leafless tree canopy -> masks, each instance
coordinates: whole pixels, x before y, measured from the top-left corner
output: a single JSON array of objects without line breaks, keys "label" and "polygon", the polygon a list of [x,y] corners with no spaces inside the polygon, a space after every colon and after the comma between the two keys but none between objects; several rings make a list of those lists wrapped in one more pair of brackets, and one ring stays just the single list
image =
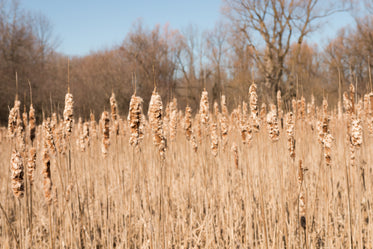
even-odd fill
[{"label": "leafless tree canopy", "polygon": [[[348,11],[354,2],[342,1],[298,0],[263,0],[225,0],[223,4],[223,18],[210,30],[201,30],[194,24],[179,30],[172,29],[169,25],[163,26],[147,27],[140,21],[135,22],[132,28],[123,39],[120,45],[79,57],[70,57],[69,77],[71,90],[74,96],[77,115],[88,118],[90,112],[97,114],[109,108],[109,99],[112,91],[116,92],[119,111],[122,115],[126,114],[131,96],[135,90],[144,98],[145,111],[155,84],[164,101],[178,98],[179,109],[189,104],[195,112],[198,108],[201,91],[205,88],[209,91],[211,102],[219,101],[221,94],[226,94],[228,108],[248,98],[248,87],[254,81],[258,86],[258,93],[261,98],[275,102],[275,92],[281,89],[285,103],[296,95],[302,95],[308,98],[313,93],[318,101],[327,94],[331,104],[338,99],[345,88],[351,82],[357,83],[357,94],[371,88],[373,52],[373,37],[372,6],[371,1],[357,1],[363,9],[355,19],[355,24],[340,30],[337,36],[330,40],[325,48],[321,48],[307,40],[310,34],[318,31],[325,20],[337,12]],[[41,115],[42,111],[47,115],[53,112],[61,113],[68,80],[67,56],[56,52],[59,42],[50,21],[40,13],[30,13],[22,9],[17,1],[0,1],[0,91],[3,95],[0,99],[0,123],[6,123],[9,109],[13,104],[15,93],[28,106],[30,102],[28,79],[31,83],[33,92],[33,102],[37,115]],[[15,72],[19,75],[19,85],[17,90],[15,84]]]}]

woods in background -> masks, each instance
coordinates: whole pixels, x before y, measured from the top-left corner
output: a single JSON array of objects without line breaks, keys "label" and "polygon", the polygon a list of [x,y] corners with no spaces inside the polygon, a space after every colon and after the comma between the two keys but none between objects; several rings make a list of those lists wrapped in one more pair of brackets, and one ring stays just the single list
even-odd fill
[{"label": "woods in background", "polygon": [[[144,98],[144,104],[149,102],[155,81],[160,95],[166,102],[176,96],[180,108],[184,108],[188,102],[194,111],[198,105],[201,91],[205,88],[211,93],[211,104],[219,100],[222,93],[226,94],[228,109],[242,100],[248,100],[248,88],[252,82],[257,83],[259,98],[276,103],[275,93],[279,88],[283,94],[285,103],[297,95],[303,95],[307,100],[313,92],[319,102],[326,95],[332,107],[351,82],[356,85],[357,93],[371,91],[371,71],[373,63],[373,19],[370,14],[373,8],[367,0],[366,16],[361,15],[356,19],[356,23],[339,31],[338,35],[321,51],[318,46],[307,41],[308,35],[318,30],[323,18],[340,11],[347,11],[354,3],[338,3],[314,0],[290,0],[278,1],[230,0],[224,2],[224,10],[225,18],[211,30],[201,31],[195,26],[191,25],[182,30],[175,30],[167,25],[148,28],[139,21],[135,23],[120,45],[105,50],[92,52],[86,56],[69,58],[69,78],[71,91],[75,98],[75,108],[77,115],[88,119],[90,112],[97,114],[109,108],[109,101],[112,91],[116,92],[120,115],[125,115],[135,86],[138,94]],[[61,113],[68,80],[68,56],[56,52],[58,41],[53,34],[52,26],[46,18],[40,14],[31,14],[20,8],[16,1],[1,1],[0,8],[0,91],[3,95],[0,99],[0,123],[5,124],[16,93],[15,74],[18,73],[18,94],[23,106],[24,100],[28,109],[30,101],[28,81],[32,82],[33,104],[39,117],[44,113],[49,116],[51,111]]]}]

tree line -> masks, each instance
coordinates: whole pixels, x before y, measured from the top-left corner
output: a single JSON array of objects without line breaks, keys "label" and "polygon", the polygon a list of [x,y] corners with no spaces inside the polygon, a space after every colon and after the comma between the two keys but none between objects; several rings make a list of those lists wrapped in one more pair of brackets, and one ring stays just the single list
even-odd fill
[{"label": "tree line", "polygon": [[[121,44],[105,50],[95,51],[85,56],[69,57],[55,51],[59,41],[54,37],[51,23],[41,14],[33,14],[21,9],[16,1],[0,1],[0,123],[6,124],[15,95],[28,107],[30,102],[30,83],[32,90],[32,100],[38,116],[49,115],[53,112],[62,113],[68,81],[74,98],[74,110],[77,116],[87,118],[91,112],[98,116],[104,110],[109,108],[109,99],[112,92],[117,95],[118,107],[121,115],[127,115],[130,98],[134,91],[143,98],[145,111],[155,85],[165,102],[176,96],[180,108],[184,108],[188,103],[195,111],[198,107],[201,92],[205,87],[209,93],[210,103],[219,102],[221,94],[226,95],[228,108],[242,101],[248,101],[248,87],[253,82],[257,83],[259,98],[268,102],[276,102],[276,91],[281,90],[285,102],[300,96],[309,98],[312,93],[319,102],[325,96],[331,105],[336,103],[349,84],[355,83],[358,94],[372,90],[373,40],[373,5],[368,1],[349,2],[341,1],[297,0],[227,0],[223,2],[224,16],[211,30],[200,31],[196,25],[191,25],[181,30],[172,29],[169,25],[148,28],[140,21],[135,22]],[[321,49],[315,44],[307,41],[310,34],[318,31],[324,19],[338,12],[347,11],[358,4],[364,7],[365,14],[355,18],[355,24],[341,29],[325,48]],[[15,76],[17,72],[18,78],[18,88],[16,89]]]}]

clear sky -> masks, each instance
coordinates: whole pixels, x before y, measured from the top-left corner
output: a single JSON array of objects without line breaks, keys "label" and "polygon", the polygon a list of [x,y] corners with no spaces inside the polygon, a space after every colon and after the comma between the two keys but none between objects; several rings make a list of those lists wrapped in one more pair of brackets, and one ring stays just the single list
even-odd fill
[{"label": "clear sky", "polygon": [[[43,14],[49,19],[53,26],[54,35],[58,37],[60,42],[57,51],[61,52],[68,55],[85,55],[92,51],[108,48],[121,43],[132,26],[140,17],[146,27],[151,28],[158,24],[162,25],[169,24],[172,29],[177,29],[181,30],[191,24],[198,26],[199,30],[211,29],[222,18],[221,11],[222,0],[216,0],[108,0],[20,0],[21,7],[29,11]],[[333,37],[338,29],[354,21],[347,13],[344,14],[338,14],[329,19],[321,30],[309,37],[312,42],[319,43],[321,47],[326,44],[327,40]]]}]

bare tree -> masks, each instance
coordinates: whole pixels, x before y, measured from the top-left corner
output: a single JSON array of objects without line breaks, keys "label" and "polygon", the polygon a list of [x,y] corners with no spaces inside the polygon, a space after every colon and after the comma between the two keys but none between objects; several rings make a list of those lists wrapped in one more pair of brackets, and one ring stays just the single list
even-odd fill
[{"label": "bare tree", "polygon": [[285,59],[289,51],[291,42],[295,41],[299,47],[295,54],[299,54],[300,46],[306,36],[317,28],[322,18],[329,16],[338,11],[344,11],[344,5],[340,4],[332,3],[328,1],[310,0],[265,0],[261,1],[253,0],[226,0],[226,6],[227,14],[232,22],[234,31],[243,33],[249,46],[253,48],[253,56],[258,67],[264,75],[265,86],[272,89],[272,98],[278,90],[284,73]]}]

